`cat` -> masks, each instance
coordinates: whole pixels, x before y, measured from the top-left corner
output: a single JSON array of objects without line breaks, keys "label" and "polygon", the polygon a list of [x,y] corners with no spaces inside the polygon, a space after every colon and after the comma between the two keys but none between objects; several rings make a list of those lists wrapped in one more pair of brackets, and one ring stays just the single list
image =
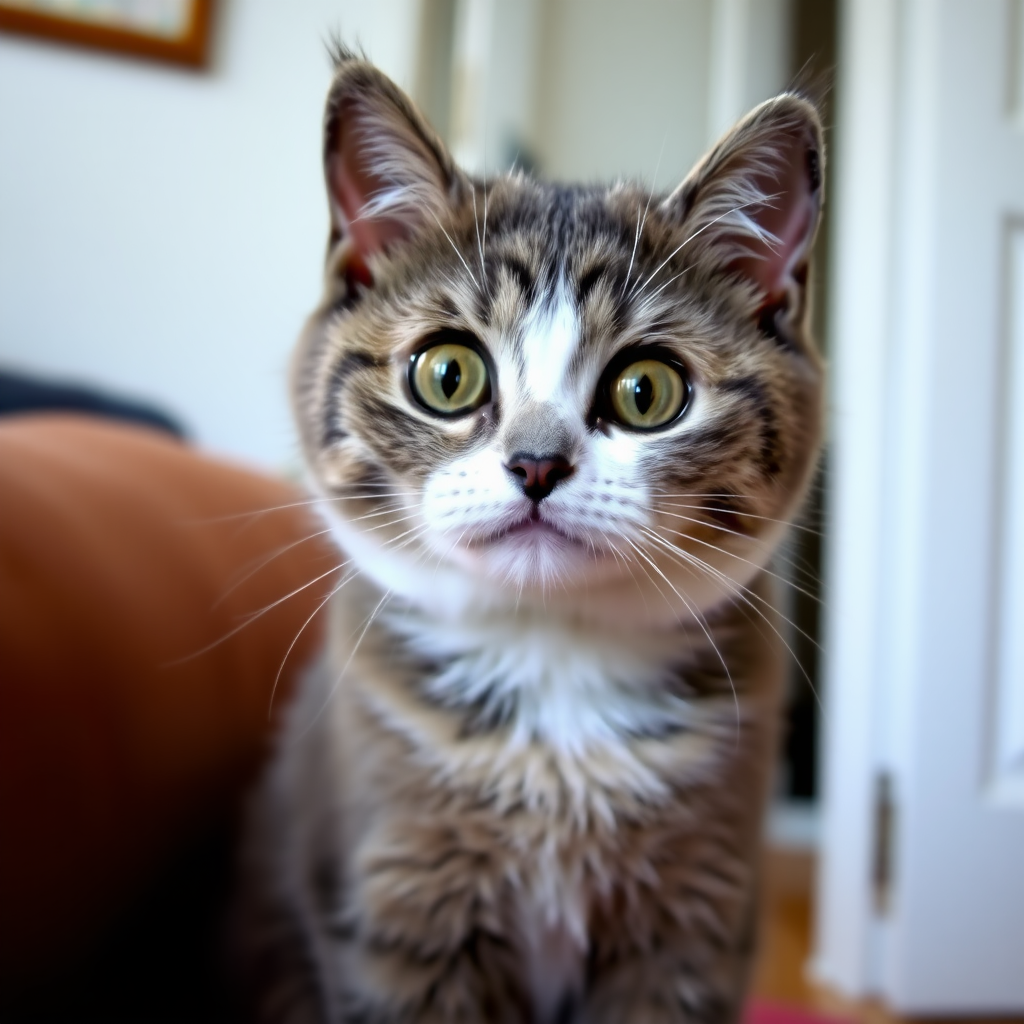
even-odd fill
[{"label": "cat", "polygon": [[584,187],[548,184],[518,171],[480,181],[463,172],[402,91],[367,61],[339,51],[325,114],[324,161],[331,220],[324,298],[305,326],[293,364],[293,400],[306,460],[340,550],[326,653],[294,696],[254,810],[246,857],[246,945],[257,1020],[387,1024],[646,1024],[735,1021],[741,1012],[754,943],[761,820],[773,769],[785,659],[768,562],[803,500],[817,461],[822,425],[823,366],[808,332],[808,263],[823,198],[823,132],[813,104],[787,93],[756,108],[716,145],[672,194],[658,195],[631,183]]}]

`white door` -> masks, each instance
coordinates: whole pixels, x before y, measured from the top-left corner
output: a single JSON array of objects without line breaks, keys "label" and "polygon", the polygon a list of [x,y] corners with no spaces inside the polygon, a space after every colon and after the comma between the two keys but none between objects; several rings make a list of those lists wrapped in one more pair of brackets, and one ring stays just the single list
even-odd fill
[{"label": "white door", "polygon": [[[819,976],[854,995],[876,992],[903,1013],[1024,1013],[1024,0],[846,0],[840,62],[837,183],[834,427],[836,472],[830,581],[824,836],[815,968]],[[880,816],[873,811],[879,778],[888,780],[891,846],[878,849]],[[889,892],[876,893],[872,874],[882,867]]]}]

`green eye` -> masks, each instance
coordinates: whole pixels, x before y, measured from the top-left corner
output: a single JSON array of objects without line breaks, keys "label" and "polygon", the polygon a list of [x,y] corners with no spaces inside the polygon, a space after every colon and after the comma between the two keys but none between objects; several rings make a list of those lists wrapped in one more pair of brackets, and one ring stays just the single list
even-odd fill
[{"label": "green eye", "polygon": [[431,411],[448,416],[460,415],[476,409],[488,399],[490,391],[487,367],[479,353],[472,348],[457,343],[441,343],[422,351],[413,357],[410,372],[410,384],[415,397]]},{"label": "green eye", "polygon": [[640,430],[648,430],[663,426],[675,419],[682,411],[687,401],[689,389],[681,373],[671,365],[656,359],[642,359],[627,366],[612,379],[610,386],[610,404],[616,419],[626,426]]}]

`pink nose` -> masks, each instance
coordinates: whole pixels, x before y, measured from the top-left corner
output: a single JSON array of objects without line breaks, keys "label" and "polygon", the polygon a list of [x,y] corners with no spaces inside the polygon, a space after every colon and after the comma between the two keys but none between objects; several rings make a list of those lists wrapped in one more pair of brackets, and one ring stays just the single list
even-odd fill
[{"label": "pink nose", "polygon": [[560,456],[535,456],[531,454],[516,453],[506,465],[507,470],[515,476],[525,495],[537,503],[547,497],[558,483],[572,475],[574,468],[566,459]]}]

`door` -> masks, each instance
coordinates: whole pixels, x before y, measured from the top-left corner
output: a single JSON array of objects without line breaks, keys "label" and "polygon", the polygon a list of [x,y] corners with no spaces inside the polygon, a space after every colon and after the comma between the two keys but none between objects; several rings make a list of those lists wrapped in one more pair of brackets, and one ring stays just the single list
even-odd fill
[{"label": "door", "polygon": [[838,133],[834,424],[836,471],[828,619],[830,643],[826,723],[825,819],[815,968],[821,977],[852,994],[879,993],[900,1013],[1024,1013],[1024,0],[847,0],[841,41]]}]

